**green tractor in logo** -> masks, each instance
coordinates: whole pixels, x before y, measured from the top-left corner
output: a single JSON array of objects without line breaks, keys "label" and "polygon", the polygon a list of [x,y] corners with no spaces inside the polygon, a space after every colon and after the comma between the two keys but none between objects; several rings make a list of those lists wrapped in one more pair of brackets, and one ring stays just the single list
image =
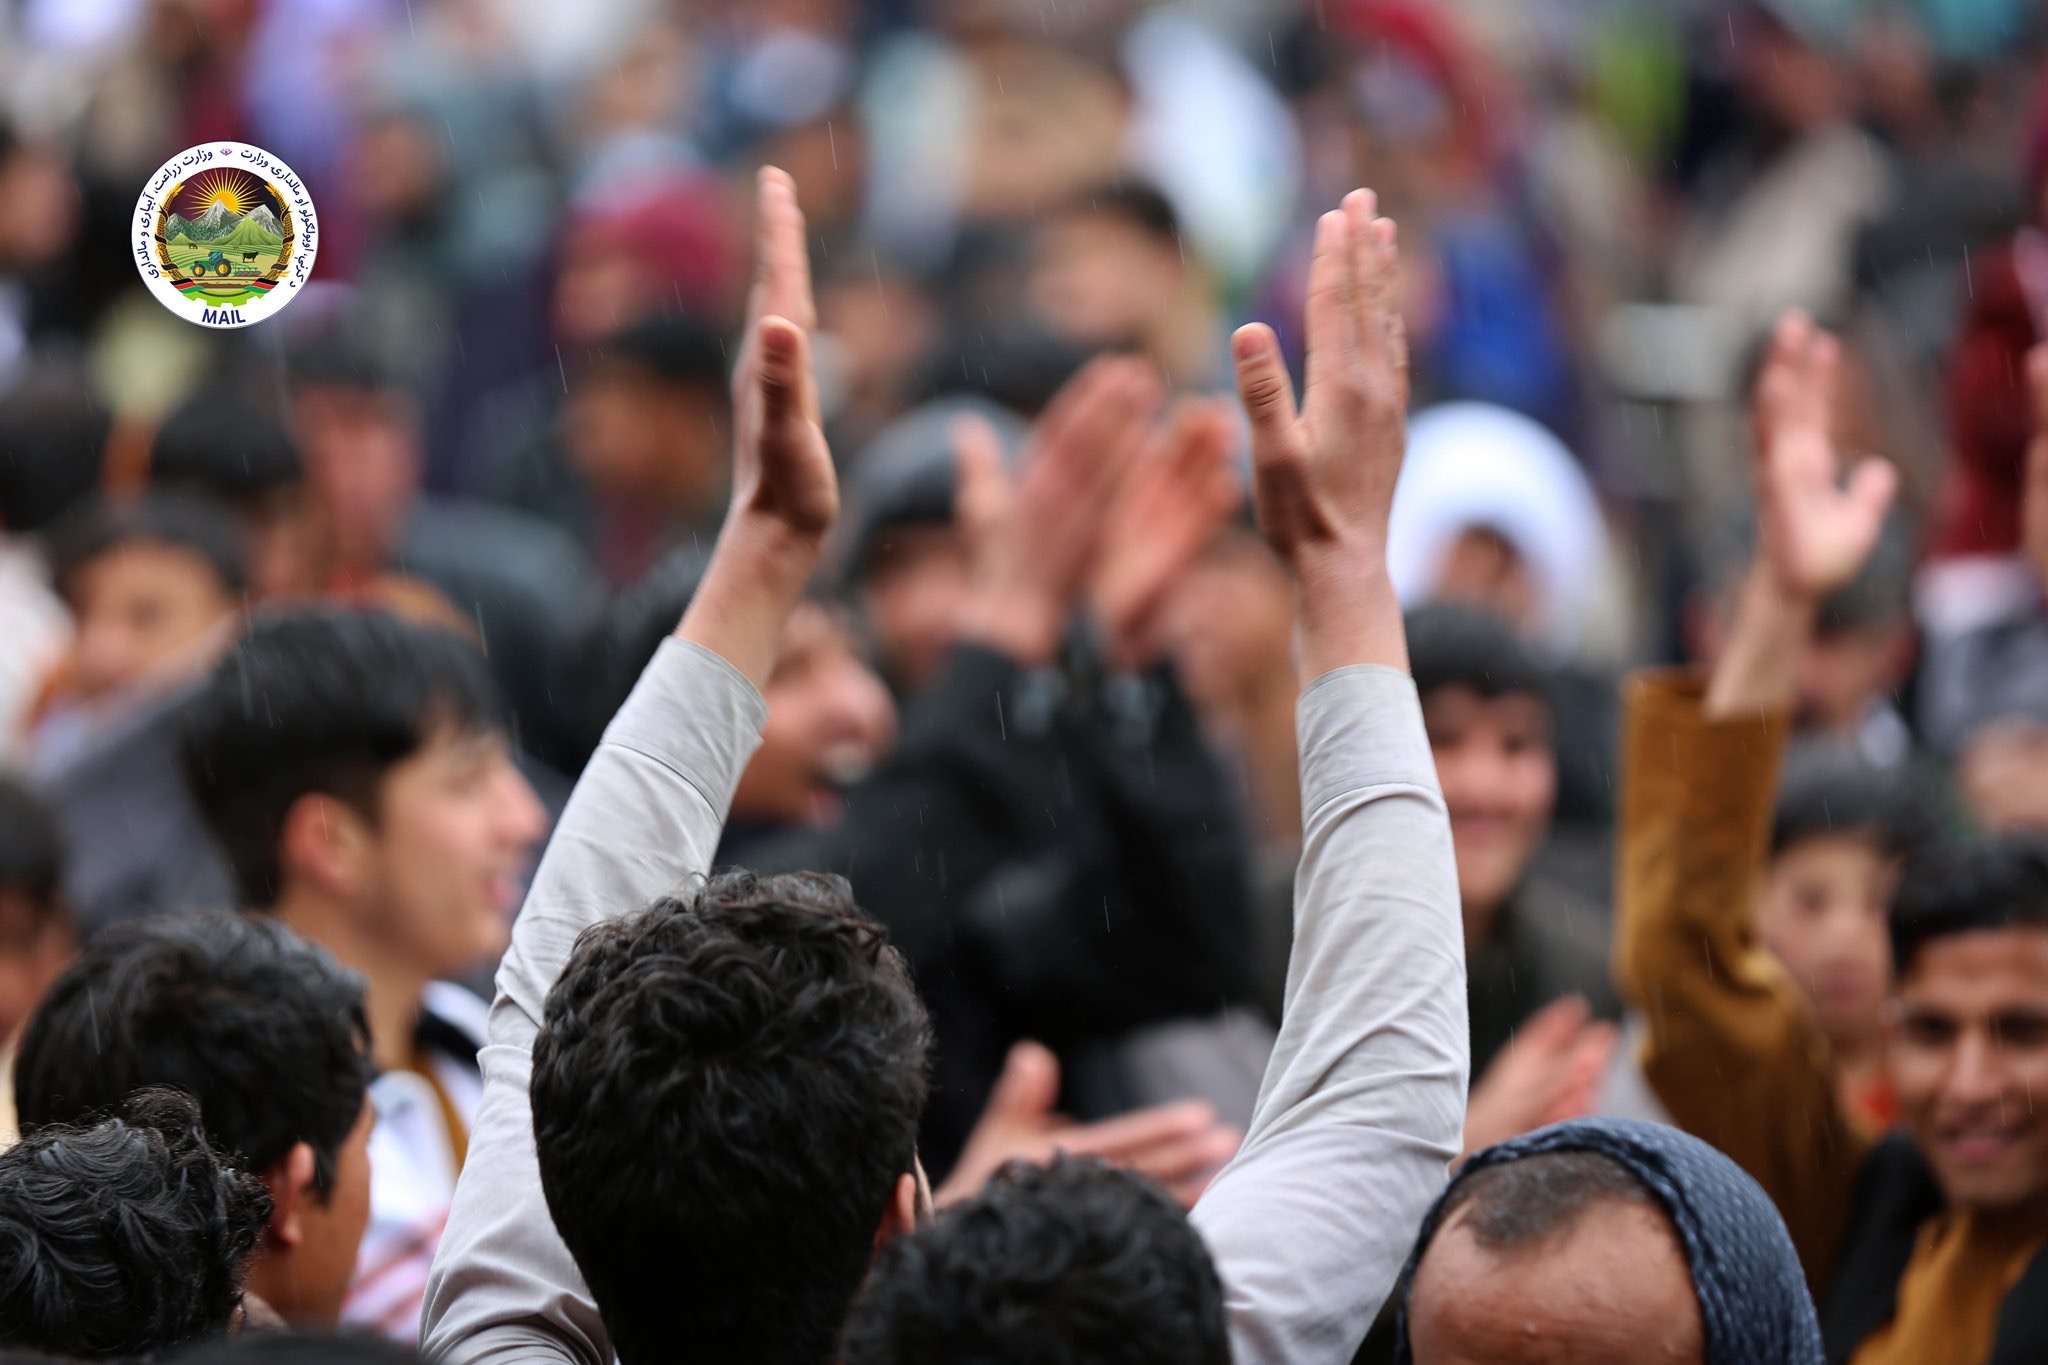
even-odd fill
[{"label": "green tractor in logo", "polygon": [[211,273],[219,277],[230,276],[232,268],[223,251],[214,249],[198,268],[198,274]]}]

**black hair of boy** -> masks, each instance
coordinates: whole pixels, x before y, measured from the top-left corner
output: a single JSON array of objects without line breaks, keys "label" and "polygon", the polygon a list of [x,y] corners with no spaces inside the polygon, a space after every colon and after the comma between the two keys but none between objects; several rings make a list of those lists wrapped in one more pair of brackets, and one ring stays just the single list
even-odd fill
[{"label": "black hair of boy", "polygon": [[451,631],[407,621],[380,609],[301,607],[258,616],[185,708],[182,763],[196,807],[228,862],[244,906],[270,909],[284,891],[279,846],[287,815],[296,801],[315,792],[345,802],[375,825],[382,781],[389,771],[444,733],[474,733],[505,729],[505,711],[486,659],[469,641]]},{"label": "black hair of boy", "polygon": [[302,1140],[314,1154],[314,1189],[323,1197],[331,1192],[340,1152],[362,1111],[371,1077],[364,981],[316,947],[269,920],[227,912],[162,916],[115,925],[96,937],[53,985],[24,1034],[15,1065],[16,1104],[24,1130],[86,1121],[117,1110],[127,1095],[142,1087],[171,1087],[197,1099],[209,1138],[260,1174],[276,1168]]},{"label": "black hair of boy", "polygon": [[227,508],[207,497],[183,492],[151,492],[131,501],[91,503],[81,508],[51,532],[48,549],[52,578],[62,596],[70,597],[73,577],[96,559],[129,544],[146,543],[182,549],[206,564],[216,577],[225,596],[237,597],[246,589],[247,577],[240,531]]},{"label": "black hair of boy", "polygon": [[416,1352],[391,1341],[360,1333],[287,1332],[283,1333],[245,1333],[231,1338],[214,1340],[172,1358],[172,1365],[417,1365],[421,1358]]},{"label": "black hair of boy", "polygon": [[0,393],[0,533],[25,534],[44,531],[93,495],[100,482],[111,421],[108,407],[94,396],[90,381],[83,367],[67,359],[35,361]]},{"label": "black hair of boy", "polygon": [[1891,936],[1895,970],[1903,980],[1921,949],[1935,940],[1963,933],[2012,927],[2048,928],[2048,834],[2017,833],[1992,836],[1923,859],[1908,873],[1894,902],[1891,918]]},{"label": "black hair of boy", "polygon": [[532,1103],[540,1176],[554,1221],[589,1286],[626,1365],[691,1358],[754,1365],[827,1365],[901,1177],[917,1171],[916,1137],[927,1094],[929,1025],[904,963],[879,924],[858,909],[843,879],[803,873],[764,877],[736,871],[712,877],[693,893],[587,930],[549,997],[533,1054]]},{"label": "black hair of boy", "polygon": [[842,1365],[920,1365],[969,1360],[981,1365],[1225,1365],[1231,1360],[1221,1284],[1208,1249],[1186,1215],[1162,1192],[1136,1175],[1091,1161],[1061,1157],[1045,1167],[1006,1166],[977,1197],[883,1250],[867,1288],[850,1316],[841,1355]]},{"label": "black hair of boy", "polygon": [[303,474],[300,455],[277,403],[251,400],[238,384],[215,382],[194,393],[168,415],[153,437],[148,476],[152,487],[202,494],[238,506],[300,483]]},{"label": "black hair of boy", "polygon": [[1908,859],[1929,845],[1935,834],[1933,816],[1915,789],[1913,773],[1872,763],[1852,747],[1821,738],[1794,744],[1786,757],[1773,814],[1771,852],[1774,857],[1803,840],[1834,835],[1865,837],[1886,855]]},{"label": "black hair of boy", "polygon": [[1489,611],[1464,603],[1444,601],[1425,604],[1408,612],[1405,619],[1412,673],[1418,694],[1424,697],[1444,687],[1463,687],[1489,701],[1511,696],[1529,695],[1552,705],[1552,673],[1511,626]]},{"label": "black hair of boy", "polygon": [[261,1181],[212,1148],[199,1125],[198,1106],[174,1091],[144,1091],[131,1099],[123,1116],[88,1126],[48,1126],[0,1154],[0,1268],[0,1344],[85,1359],[117,1359],[155,1355],[227,1330],[241,1305],[244,1265],[271,1213],[271,1200]]}]

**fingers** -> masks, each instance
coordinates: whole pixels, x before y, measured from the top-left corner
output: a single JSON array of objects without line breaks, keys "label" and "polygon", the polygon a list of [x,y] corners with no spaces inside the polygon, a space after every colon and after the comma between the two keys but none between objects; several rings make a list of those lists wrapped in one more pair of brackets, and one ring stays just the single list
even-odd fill
[{"label": "fingers", "polygon": [[1297,415],[1293,386],[1272,330],[1261,322],[1243,326],[1232,336],[1237,389],[1251,426],[1255,456],[1261,452],[1277,452],[1291,442]]},{"label": "fingers", "polygon": [[1307,350],[1307,385],[1313,390],[1326,375],[1333,378],[1349,362],[1358,343],[1358,292],[1349,215],[1341,209],[1324,213],[1317,223],[1305,311]]},{"label": "fingers", "polygon": [[1002,1072],[984,1110],[984,1120],[997,1116],[1010,1120],[1045,1117],[1052,1113],[1056,1104],[1060,1077],[1057,1059],[1049,1050],[1034,1042],[1025,1041],[1012,1046]]},{"label": "fingers", "polygon": [[1196,1137],[1217,1127],[1217,1116],[1212,1105],[1202,1101],[1185,1101],[1141,1110],[1115,1118],[1070,1129],[1057,1135],[1057,1147],[1075,1155],[1091,1155],[1122,1164],[1139,1152]]},{"label": "fingers", "polygon": [[755,237],[756,277],[750,296],[750,318],[773,315],[786,318],[805,331],[814,330],[816,323],[804,220],[792,178],[778,167],[763,167],[758,174]]},{"label": "fingers", "polygon": [[978,414],[965,414],[952,423],[951,434],[956,463],[955,516],[972,543],[992,533],[1012,504],[1013,490],[1005,464],[1001,441],[992,425]]},{"label": "fingers", "polygon": [[816,406],[806,335],[794,321],[774,314],[762,319],[757,330],[760,340],[759,374],[764,438],[773,441],[778,430],[811,417]]},{"label": "fingers", "polygon": [[1384,248],[1376,224],[1377,200],[1373,191],[1362,188],[1347,193],[1340,206],[1347,222],[1348,254],[1352,284],[1353,328],[1359,350],[1370,364],[1385,365],[1389,355],[1385,321],[1391,289],[1384,266]]},{"label": "fingers", "polygon": [[1591,1018],[1590,1005],[1584,996],[1570,995],[1552,1002],[1530,1016],[1516,1033],[1513,1042],[1514,1047],[1555,1051],[1569,1046]]},{"label": "fingers", "polygon": [[1872,528],[1873,542],[1888,512],[1898,486],[1897,470],[1887,460],[1868,458],[1859,462],[1851,474],[1845,495],[1861,521],[1867,521]]}]

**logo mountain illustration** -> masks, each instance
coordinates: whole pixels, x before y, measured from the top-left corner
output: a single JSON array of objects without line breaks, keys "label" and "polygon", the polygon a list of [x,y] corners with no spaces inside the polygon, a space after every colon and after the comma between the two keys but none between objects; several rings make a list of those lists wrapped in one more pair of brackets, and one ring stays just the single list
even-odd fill
[{"label": "logo mountain illustration", "polygon": [[273,238],[281,239],[283,234],[282,225],[267,205],[259,204],[245,216],[245,221],[253,223]]},{"label": "logo mountain illustration", "polygon": [[280,244],[281,238],[279,234],[262,226],[255,215],[260,209],[236,221],[231,231],[216,239],[222,246],[274,248]]},{"label": "logo mountain illustration", "polygon": [[238,218],[227,210],[224,204],[216,200],[197,219],[183,220],[185,235],[194,241],[212,241],[225,237],[238,223]]}]

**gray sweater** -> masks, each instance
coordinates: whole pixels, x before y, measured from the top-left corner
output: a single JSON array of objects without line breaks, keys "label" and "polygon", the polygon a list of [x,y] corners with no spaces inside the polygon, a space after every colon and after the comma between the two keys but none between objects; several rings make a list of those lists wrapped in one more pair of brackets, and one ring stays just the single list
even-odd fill
[{"label": "gray sweater", "polygon": [[[1461,1144],[1468,1055],[1462,935],[1449,832],[1413,685],[1403,673],[1367,665],[1326,674],[1302,694],[1299,718],[1305,827],[1284,1022],[1244,1144],[1193,1212],[1224,1280],[1238,1365],[1347,1361],[1393,1283],[1420,1221]],[[548,991],[585,926],[634,911],[709,868],[733,791],[766,719],[763,699],[724,659],[689,643],[664,643],[583,775],[540,866],[499,976],[489,1044],[480,1055],[486,1090],[428,1293],[422,1344],[430,1360],[460,1362],[566,1361],[603,1365],[614,1357],[601,1317],[553,1225],[542,1193],[531,1132],[530,1056]]]}]

